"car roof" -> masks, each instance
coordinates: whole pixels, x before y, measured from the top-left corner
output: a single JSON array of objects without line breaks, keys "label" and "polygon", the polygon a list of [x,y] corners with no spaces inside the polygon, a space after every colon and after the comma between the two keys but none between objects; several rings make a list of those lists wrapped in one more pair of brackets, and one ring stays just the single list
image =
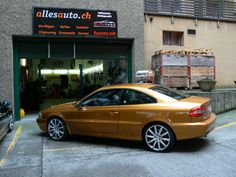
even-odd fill
[{"label": "car roof", "polygon": [[157,87],[161,85],[146,83],[132,83],[128,84],[121,84],[106,86],[99,89],[94,92],[101,91],[109,89],[132,89],[142,91],[144,93],[148,94],[148,95],[153,97],[159,100],[159,102],[166,102],[173,101],[174,99],[161,93],[159,93],[147,88]]},{"label": "car roof", "polygon": [[123,84],[111,85],[100,88],[103,89],[109,89],[107,88],[111,89],[115,89],[128,88],[135,88],[133,89],[137,88],[135,89],[140,88],[150,88],[158,85],[152,84],[146,83],[148,84],[142,83],[131,83],[129,84]]},{"label": "car roof", "polygon": [[153,98],[158,99],[159,102],[166,102],[173,101],[174,99],[161,93],[159,93],[148,88],[157,87],[161,86],[160,85],[147,83],[130,83],[128,84],[121,84],[105,86],[98,89],[86,96],[81,100],[83,100],[87,98],[93,94],[100,91],[112,89],[132,89],[142,91],[144,93],[148,94],[150,96],[155,97]]}]

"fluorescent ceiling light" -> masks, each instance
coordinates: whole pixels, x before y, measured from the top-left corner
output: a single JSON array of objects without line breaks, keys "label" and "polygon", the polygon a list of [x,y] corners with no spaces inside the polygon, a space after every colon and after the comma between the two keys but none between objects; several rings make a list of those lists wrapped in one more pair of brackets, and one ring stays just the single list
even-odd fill
[{"label": "fluorescent ceiling light", "polygon": [[[80,70],[78,69],[72,69],[74,70],[70,69],[71,70],[63,69],[41,69],[41,74],[44,75],[49,75],[53,74],[57,75],[68,74],[74,74],[78,75],[80,74]],[[89,68],[87,68],[83,70],[83,74],[87,74],[97,72],[103,71],[103,64],[102,64]]]},{"label": "fluorescent ceiling light", "polygon": [[41,74],[45,75],[49,74],[53,74],[53,70],[49,69],[41,69]]},{"label": "fluorescent ceiling light", "polygon": [[55,69],[57,70],[53,70],[53,74],[68,74],[68,70],[62,69]]},{"label": "fluorescent ceiling light", "polygon": [[24,67],[26,66],[27,60],[23,58],[21,59],[20,60],[20,65]]},{"label": "fluorescent ceiling light", "polygon": [[71,74],[75,74],[79,75],[80,74],[80,70],[76,69],[78,70],[69,70],[68,73]]},{"label": "fluorescent ceiling light", "polygon": [[98,72],[103,70],[103,64],[101,64],[90,68],[84,69],[83,72],[85,74],[91,73]]}]

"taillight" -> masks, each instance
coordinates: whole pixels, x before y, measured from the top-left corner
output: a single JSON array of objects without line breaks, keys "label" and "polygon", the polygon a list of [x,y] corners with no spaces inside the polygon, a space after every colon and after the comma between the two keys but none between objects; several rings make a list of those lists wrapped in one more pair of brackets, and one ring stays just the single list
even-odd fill
[{"label": "taillight", "polygon": [[194,117],[202,117],[206,115],[208,111],[206,107],[204,106],[199,106],[192,108],[190,112],[189,113],[189,117],[193,118]]}]

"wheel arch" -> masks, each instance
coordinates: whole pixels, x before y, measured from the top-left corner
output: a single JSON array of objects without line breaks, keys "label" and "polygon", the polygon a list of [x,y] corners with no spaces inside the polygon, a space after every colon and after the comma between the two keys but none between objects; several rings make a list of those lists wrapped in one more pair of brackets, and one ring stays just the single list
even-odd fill
[{"label": "wheel arch", "polygon": [[71,135],[71,131],[67,124],[67,123],[63,117],[64,116],[58,115],[50,115],[47,120],[47,127],[49,122],[49,121],[54,118],[60,119],[60,120],[64,122],[68,131],[69,135]]},{"label": "wheel arch", "polygon": [[166,126],[171,130],[174,136],[175,140],[177,140],[176,135],[174,131],[171,127],[169,127],[171,126],[166,123],[161,121],[152,121],[147,123],[143,126],[141,134],[142,140],[144,137],[144,132],[147,127],[154,124],[158,124]]}]

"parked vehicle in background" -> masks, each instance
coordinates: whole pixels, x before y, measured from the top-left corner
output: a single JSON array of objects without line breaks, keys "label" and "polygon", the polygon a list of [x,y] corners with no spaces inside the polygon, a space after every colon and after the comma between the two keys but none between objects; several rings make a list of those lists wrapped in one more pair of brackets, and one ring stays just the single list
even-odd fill
[{"label": "parked vehicle in background", "polygon": [[7,133],[12,131],[13,129],[14,122],[13,118],[12,109],[9,102],[7,101],[2,101],[4,102],[0,102],[0,141],[2,140]]},{"label": "parked vehicle in background", "polygon": [[40,128],[48,133],[53,140],[64,140],[67,136],[72,134],[81,135],[105,137],[143,141],[147,148],[151,150],[160,152],[170,150],[177,140],[189,139],[204,136],[214,129],[216,117],[212,112],[210,99],[193,96],[188,96],[169,88],[158,85],[150,84],[121,84],[119,85],[114,85],[101,88],[90,94],[78,102],[70,103],[54,106],[39,113],[39,118],[36,120]]}]

